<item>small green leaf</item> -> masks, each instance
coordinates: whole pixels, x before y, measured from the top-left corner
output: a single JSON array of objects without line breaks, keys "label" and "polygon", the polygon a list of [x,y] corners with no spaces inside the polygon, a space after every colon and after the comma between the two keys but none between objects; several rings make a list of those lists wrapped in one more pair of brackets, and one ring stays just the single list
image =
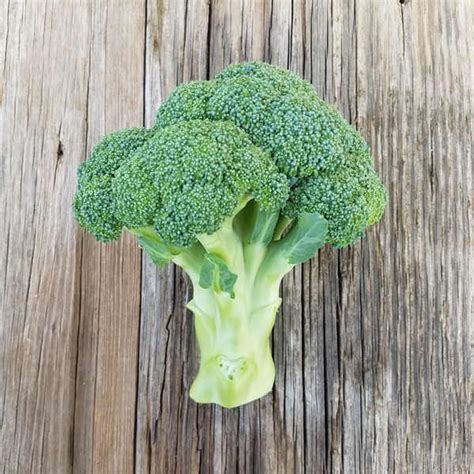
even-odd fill
[{"label": "small green leaf", "polygon": [[327,221],[320,215],[316,213],[313,214],[303,213],[298,219],[284,239],[278,241],[279,251],[284,253],[290,264],[298,264],[304,262],[314,256],[317,250],[322,247],[325,243],[328,225]]},{"label": "small green leaf", "polygon": [[214,254],[206,254],[204,262],[201,268],[199,283],[200,286],[206,289],[212,287],[217,292],[226,292],[234,299],[234,293],[233,289],[238,276],[230,271],[223,259]]},{"label": "small green leaf", "polygon": [[202,265],[200,273],[199,285],[203,288],[207,289],[213,285],[214,277],[214,271],[215,267],[214,263],[206,257]]},{"label": "small green leaf", "polygon": [[162,267],[166,265],[178,252],[173,248],[164,243],[159,241],[155,239],[149,239],[143,236],[138,238],[140,247],[144,249],[151,259],[157,266]]},{"label": "small green leaf", "polygon": [[256,220],[252,234],[250,238],[250,243],[254,243],[258,242],[263,244],[268,245],[272,239],[274,230],[277,222],[279,218],[279,212],[271,211],[260,210],[257,215]]}]

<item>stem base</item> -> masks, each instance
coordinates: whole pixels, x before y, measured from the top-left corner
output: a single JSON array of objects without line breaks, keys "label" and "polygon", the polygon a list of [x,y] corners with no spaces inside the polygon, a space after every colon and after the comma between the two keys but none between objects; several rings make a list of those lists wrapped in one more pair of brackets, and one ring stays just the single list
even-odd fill
[{"label": "stem base", "polygon": [[269,338],[281,300],[277,297],[272,304],[262,307],[250,314],[239,314],[239,310],[244,309],[238,300],[227,298],[224,313],[220,312],[209,315],[196,303],[202,295],[197,294],[198,300],[194,299],[187,306],[195,313],[195,328],[201,354],[199,371],[190,389],[190,395],[193,400],[200,403],[215,403],[227,408],[236,407],[262,397],[272,390],[275,377],[275,368],[270,348]]}]

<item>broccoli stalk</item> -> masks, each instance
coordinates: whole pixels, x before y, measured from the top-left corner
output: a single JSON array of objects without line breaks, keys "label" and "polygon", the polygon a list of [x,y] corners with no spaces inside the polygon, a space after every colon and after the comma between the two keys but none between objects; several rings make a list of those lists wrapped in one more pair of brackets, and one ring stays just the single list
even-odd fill
[{"label": "broccoli stalk", "polygon": [[318,215],[301,215],[284,237],[279,237],[291,221],[281,216],[279,211],[266,212],[248,195],[242,198],[233,215],[226,219],[219,230],[210,235],[202,234],[191,248],[180,249],[165,244],[153,229],[148,227],[131,230],[139,237],[142,247],[159,266],[170,260],[188,273],[193,285],[193,299],[186,305],[194,314],[195,328],[200,351],[200,367],[189,394],[196,401],[202,403],[215,403],[228,408],[235,407],[259,398],[271,391],[275,376],[275,369],[269,343],[269,339],[281,301],[279,289],[282,278],[297,264],[311,258],[319,247],[324,246],[327,230],[327,222]]}]

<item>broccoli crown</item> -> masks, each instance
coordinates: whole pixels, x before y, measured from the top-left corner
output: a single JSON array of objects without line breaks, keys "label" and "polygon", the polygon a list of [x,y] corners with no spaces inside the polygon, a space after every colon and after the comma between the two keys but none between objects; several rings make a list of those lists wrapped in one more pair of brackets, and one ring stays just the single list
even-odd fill
[{"label": "broccoli crown", "polygon": [[283,211],[286,216],[295,217],[305,212],[319,212],[329,223],[327,242],[337,246],[347,245],[362,235],[365,227],[379,219],[385,206],[386,196],[385,190],[374,170],[368,146],[356,130],[341,117],[334,108],[319,99],[311,85],[287,70],[259,62],[230,65],[212,81],[197,81],[179,86],[158,111],[156,125],[157,130],[179,122],[197,118],[218,121],[230,121],[247,133],[253,143],[270,154],[279,171],[285,175],[291,188],[289,200]]},{"label": "broccoli crown", "polygon": [[357,132],[329,105],[319,99],[311,85],[287,70],[259,62],[230,65],[211,81],[196,81],[180,85],[159,109],[155,126],[152,130],[132,129],[113,133],[102,140],[79,169],[79,187],[73,204],[78,222],[102,241],[117,239],[124,226],[130,229],[152,225],[165,241],[178,246],[189,246],[199,234],[215,232],[234,210],[244,195],[249,194],[266,209],[280,209],[285,217],[294,218],[306,213],[320,213],[328,222],[327,242],[337,246],[348,245],[362,235],[365,228],[379,219],[386,204],[385,190],[374,170],[368,146]]},{"label": "broccoli crown", "polygon": [[[279,209],[288,199],[288,185],[285,176],[279,172],[268,154],[254,145],[245,132],[229,122],[202,120],[193,120],[177,123],[151,135],[149,131],[143,131],[141,146],[137,146],[136,136],[125,131],[120,138],[122,143],[120,160],[114,160],[116,149],[104,146],[104,142],[118,139],[116,134],[106,137],[94,150],[91,157],[83,166],[95,160],[99,149],[102,165],[97,174],[80,171],[79,187],[74,206],[79,222],[100,240],[110,240],[117,237],[123,227],[134,228],[152,225],[163,240],[171,244],[184,247],[192,244],[198,235],[214,233],[221,226],[226,217],[231,216],[242,197],[249,194],[266,209]],[[130,137],[128,149],[125,143],[126,137]],[[102,187],[103,180],[108,184]]]}]

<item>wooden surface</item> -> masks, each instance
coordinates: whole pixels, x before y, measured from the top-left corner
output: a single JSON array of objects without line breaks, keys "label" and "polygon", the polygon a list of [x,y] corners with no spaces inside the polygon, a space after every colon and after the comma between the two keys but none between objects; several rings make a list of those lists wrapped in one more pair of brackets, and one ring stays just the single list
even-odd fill
[{"label": "wooden surface", "polygon": [[[469,470],[471,448],[469,319],[472,315],[472,231],[470,227],[472,188],[472,54],[473,2],[433,0],[67,0],[63,1],[7,0],[0,3],[1,139],[0,366],[0,472],[9,473],[252,473],[388,472],[405,473],[463,473]],[[70,211],[77,167],[104,132],[128,126],[152,125],[156,107],[182,81],[211,77],[228,63],[258,58],[290,68],[312,82],[320,96],[332,103],[360,130],[372,147],[375,163],[389,192],[390,202],[382,222],[369,231],[366,239],[346,250],[323,249],[318,256],[286,277],[282,291],[284,300],[272,338],[277,376],[273,394],[240,409],[226,410],[213,406],[198,406],[187,397],[198,363],[192,318],[183,306],[191,295],[189,283],[175,267],[157,270],[128,237],[113,245],[100,245],[78,228]]]}]

